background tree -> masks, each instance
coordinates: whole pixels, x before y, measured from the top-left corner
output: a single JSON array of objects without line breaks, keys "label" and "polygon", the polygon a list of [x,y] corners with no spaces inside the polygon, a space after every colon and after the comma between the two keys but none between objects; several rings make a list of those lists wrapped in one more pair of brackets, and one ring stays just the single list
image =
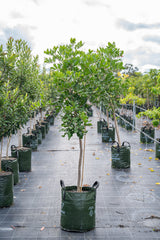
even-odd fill
[{"label": "background tree", "polygon": [[119,134],[118,127],[115,115],[115,110],[119,105],[119,100],[121,95],[124,94],[125,86],[126,86],[117,75],[117,73],[123,69],[123,63],[122,61],[123,51],[122,51],[116,47],[115,43],[108,43],[108,45],[104,48],[99,48],[97,51],[98,58],[97,63],[97,70],[95,83],[97,90],[97,99],[104,104],[108,111],[112,111],[114,117],[117,136],[119,144],[120,144],[120,139]]}]

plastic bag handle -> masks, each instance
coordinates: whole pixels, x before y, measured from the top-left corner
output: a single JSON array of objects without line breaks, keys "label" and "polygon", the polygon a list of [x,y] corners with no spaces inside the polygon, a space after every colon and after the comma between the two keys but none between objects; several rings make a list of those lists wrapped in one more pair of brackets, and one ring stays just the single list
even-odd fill
[{"label": "plastic bag handle", "polygon": [[97,181],[96,180],[92,186],[92,188],[93,188],[97,189],[99,186],[99,182]]},{"label": "plastic bag handle", "polygon": [[60,180],[60,185],[63,189],[65,186],[64,181],[62,180]]},{"label": "plastic bag handle", "polygon": [[[63,180],[60,180],[60,185],[62,188],[66,188],[65,187],[65,185]],[[65,189],[64,190],[63,195],[62,197],[64,201],[65,200],[65,196],[66,194]]]},{"label": "plastic bag handle", "polygon": [[129,144],[128,145],[128,147],[130,147],[130,143],[126,141],[125,140],[122,144],[122,146],[125,146],[125,143]]},{"label": "plastic bag handle", "polygon": [[112,147],[114,143],[117,143],[118,148],[119,147],[119,143],[117,141],[113,141],[112,143]]},{"label": "plastic bag handle", "polygon": [[27,128],[27,133],[29,133],[30,127]]},{"label": "plastic bag handle", "polygon": [[11,150],[16,149],[18,148],[14,145],[11,145]]}]

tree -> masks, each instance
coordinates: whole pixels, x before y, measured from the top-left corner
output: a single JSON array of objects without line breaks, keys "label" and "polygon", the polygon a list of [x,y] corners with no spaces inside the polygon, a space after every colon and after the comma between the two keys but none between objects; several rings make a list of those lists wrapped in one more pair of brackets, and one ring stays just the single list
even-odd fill
[{"label": "tree", "polygon": [[117,48],[115,43],[114,42],[112,43],[108,43],[108,45],[104,48],[99,48],[97,51],[98,58],[97,65],[97,70],[95,84],[95,88],[97,88],[97,99],[99,99],[99,103],[103,101],[103,103],[109,112],[110,109],[113,113],[115,124],[116,131],[119,144],[120,146],[120,139],[119,134],[118,127],[115,115],[115,110],[119,105],[119,100],[121,95],[124,94],[125,88],[125,83],[121,81],[121,80],[117,75],[117,73],[123,69],[123,63],[122,61],[123,51]]},{"label": "tree", "polygon": [[126,63],[124,66],[124,70],[122,72],[130,76],[136,76],[136,73],[140,70],[138,68],[133,66],[132,64]]},{"label": "tree", "polygon": [[[75,133],[79,140],[79,144],[80,150],[78,168],[77,191],[82,191],[82,154],[84,157],[84,153],[82,145],[82,140],[87,132],[86,127],[92,124],[88,120],[87,112],[89,95],[91,93],[89,88],[89,84],[86,80],[86,73],[90,79],[89,75],[93,75],[90,72],[90,66],[92,63],[88,62],[89,52],[87,56],[81,49],[84,45],[81,41],[76,43],[76,39],[72,38],[71,37],[69,45],[63,45],[57,46],[52,49],[48,49],[44,52],[51,57],[45,59],[45,63],[53,63],[53,67],[50,68],[53,72],[53,82],[56,87],[58,94],[59,102],[61,102],[62,112],[62,131],[64,132],[63,136],[67,135],[69,140]],[[88,73],[85,71],[89,71]]]}]

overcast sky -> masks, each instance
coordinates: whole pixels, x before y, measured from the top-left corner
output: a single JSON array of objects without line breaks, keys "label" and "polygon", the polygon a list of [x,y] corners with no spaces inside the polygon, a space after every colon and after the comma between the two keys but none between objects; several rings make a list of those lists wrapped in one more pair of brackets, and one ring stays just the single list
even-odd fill
[{"label": "overcast sky", "polygon": [[0,0],[1,5],[0,22],[0,44],[5,44],[9,37],[11,36],[15,39],[21,38],[26,40],[30,45],[34,55],[39,54],[40,62],[43,66],[44,56],[43,51],[56,45],[69,43],[70,37],[75,38],[79,41],[82,40],[85,44],[85,48],[95,50],[101,46],[106,46],[108,42],[115,42],[117,47],[124,51],[124,63],[129,63],[139,68],[140,71],[145,71],[152,68],[160,68],[160,0],[87,0]]}]

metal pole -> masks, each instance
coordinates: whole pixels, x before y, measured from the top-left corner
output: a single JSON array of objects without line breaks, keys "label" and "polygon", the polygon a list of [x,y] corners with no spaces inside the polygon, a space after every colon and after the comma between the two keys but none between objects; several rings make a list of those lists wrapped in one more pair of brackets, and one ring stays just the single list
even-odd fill
[{"label": "metal pole", "polygon": [[134,125],[135,127],[135,119],[136,113],[135,100],[133,100],[133,123],[132,130],[135,130]]}]

